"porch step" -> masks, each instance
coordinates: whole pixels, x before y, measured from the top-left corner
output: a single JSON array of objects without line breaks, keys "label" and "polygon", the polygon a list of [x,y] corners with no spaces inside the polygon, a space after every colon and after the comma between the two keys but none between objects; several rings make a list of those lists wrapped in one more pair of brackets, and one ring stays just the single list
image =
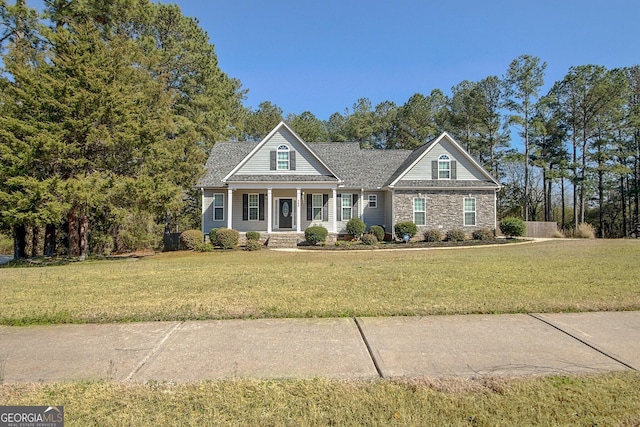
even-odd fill
[{"label": "porch step", "polygon": [[304,234],[292,233],[273,233],[268,236],[267,247],[272,248],[295,248],[299,242],[304,241]]}]

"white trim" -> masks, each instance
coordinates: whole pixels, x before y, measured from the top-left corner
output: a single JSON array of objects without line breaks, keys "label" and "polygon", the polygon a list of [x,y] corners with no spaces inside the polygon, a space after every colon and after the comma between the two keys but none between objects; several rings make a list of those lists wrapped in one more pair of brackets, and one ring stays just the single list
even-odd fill
[{"label": "white trim", "polygon": [[[378,207],[378,194],[367,194],[367,205],[366,207],[370,209],[377,209]],[[375,198],[375,202],[374,200],[375,206],[371,206],[371,201],[370,197],[372,197],[372,196]]]},{"label": "white trim", "polygon": [[[468,227],[472,227],[477,226],[478,221],[477,220],[477,201],[476,197],[472,196],[464,196],[463,199],[463,226]],[[466,200],[469,199],[473,199],[474,201],[474,210],[472,211],[466,211]],[[466,221],[466,214],[473,212],[474,216],[474,224],[467,224]]]},{"label": "white trim", "polygon": [[[452,171],[451,164],[451,157],[447,154],[443,154],[438,157],[437,162],[437,166],[438,180],[451,180]],[[444,171],[448,172],[449,177],[445,178],[440,178],[440,173],[441,171],[446,172]],[[440,166],[441,162],[444,164],[448,164],[448,168],[445,170],[446,169],[441,169]]]},{"label": "white trim", "polygon": [[[225,207],[224,202],[225,204],[224,193],[222,192],[215,192],[214,194],[213,192],[213,197],[211,207],[212,205],[212,219],[214,222],[217,221],[225,221]],[[222,206],[216,206],[215,202],[216,200],[216,195],[218,195],[222,196]],[[222,218],[220,219],[216,219],[215,212],[216,214],[216,209],[222,209]]]},{"label": "white trim", "polygon": [[[423,153],[414,160],[394,181],[389,184],[389,187],[393,188],[397,182],[401,181],[407,173],[429,153],[436,145],[440,144],[441,140],[445,138],[449,140],[460,153],[468,160],[487,178],[497,185],[499,189],[501,187],[498,181],[486,171],[483,167],[478,164],[476,160],[453,139],[447,132],[444,132],[430,143],[429,147],[426,148]],[[496,189],[493,186],[492,189]]]},{"label": "white trim", "polygon": [[280,231],[279,220],[280,211],[279,210],[279,201],[282,199],[288,199],[292,201],[291,206],[292,210],[296,212],[291,212],[292,221],[292,225],[291,229],[287,228],[281,230],[289,231],[298,230],[298,223],[296,222],[296,218],[299,212],[299,209],[296,209],[296,205],[294,202],[295,198],[287,196],[283,196],[281,197],[275,197],[274,200],[273,211],[274,215],[273,222],[273,231]]},{"label": "white trim", "polygon": [[272,231],[272,217],[273,201],[272,188],[267,188],[267,233],[271,233]]},{"label": "white trim", "polygon": [[296,218],[295,216],[296,225],[295,223],[296,232],[301,232],[300,226],[301,222],[301,208],[300,210],[301,202],[301,188],[297,187],[299,188],[296,188],[296,200],[295,204],[296,208]]},{"label": "white trim", "polygon": [[[427,210],[426,205],[426,197],[422,196],[415,196],[412,201],[413,219],[414,224],[418,226],[425,226],[427,222],[426,219],[426,214]],[[424,215],[424,222],[420,224],[419,225],[416,221],[416,212],[425,214]],[[423,206],[424,210],[418,211],[416,209],[416,200],[418,200],[419,199],[423,201]]]},{"label": "white trim", "polygon": [[232,209],[233,201],[233,197],[232,195],[233,191],[230,187],[227,191],[227,201],[228,205],[227,210],[228,208],[227,224],[227,228],[231,229],[233,228],[232,223],[232,216],[233,212]]},{"label": "white trim", "polygon": [[[337,205],[336,207],[337,201],[337,189],[333,187],[332,192],[333,213],[332,218],[332,230],[333,234],[338,232],[337,223]],[[331,209],[330,203],[327,209]]]}]

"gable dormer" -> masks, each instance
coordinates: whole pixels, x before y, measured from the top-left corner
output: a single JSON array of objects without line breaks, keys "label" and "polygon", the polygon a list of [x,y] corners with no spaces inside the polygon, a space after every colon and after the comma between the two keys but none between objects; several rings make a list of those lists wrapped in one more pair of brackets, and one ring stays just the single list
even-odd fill
[{"label": "gable dormer", "polygon": [[494,178],[481,166],[446,132],[414,151],[407,160],[395,174],[389,185],[392,187],[397,186],[414,186],[418,184],[430,187],[450,187],[458,185],[467,186],[485,186],[495,188],[500,188],[498,181]]},{"label": "gable dormer", "polygon": [[339,179],[333,172],[293,130],[286,123],[282,122],[271,132],[223,179],[227,181],[239,176],[297,176],[308,176],[313,177],[324,176]]}]

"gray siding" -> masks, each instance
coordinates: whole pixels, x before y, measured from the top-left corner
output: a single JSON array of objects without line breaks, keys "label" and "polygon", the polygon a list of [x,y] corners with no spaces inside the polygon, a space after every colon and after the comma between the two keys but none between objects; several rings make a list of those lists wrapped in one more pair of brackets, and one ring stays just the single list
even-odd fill
[{"label": "gray siding", "polygon": [[[289,132],[284,128],[282,128],[272,136],[236,173],[238,175],[325,175],[329,174],[328,170],[320,163],[314,155],[310,152]],[[296,151],[296,170],[270,170],[270,152],[277,150],[277,147],[282,144],[287,145],[291,151]]]},{"label": "gray siding", "polygon": [[[202,225],[202,229],[203,233],[208,234],[211,229],[214,228],[226,227],[227,211],[226,203],[227,199],[227,189],[205,189],[202,195],[203,208]],[[215,193],[223,193],[225,203],[224,216],[224,221],[214,221],[214,217],[213,198]]]},{"label": "gray siding", "polygon": [[[370,192],[364,191],[364,198],[363,202],[364,206],[363,213],[363,221],[367,224],[367,228],[373,225],[381,225],[387,227],[385,214],[386,212],[386,207],[385,192]],[[369,207],[368,195],[377,195],[377,207],[373,208]]]},{"label": "gray siding", "polygon": [[487,179],[477,168],[474,164],[467,159],[448,139],[444,138],[411,169],[407,173],[402,180],[432,180],[431,167],[432,161],[437,160],[440,155],[444,154],[449,155],[451,159],[457,161],[457,180],[479,180],[483,181]]}]

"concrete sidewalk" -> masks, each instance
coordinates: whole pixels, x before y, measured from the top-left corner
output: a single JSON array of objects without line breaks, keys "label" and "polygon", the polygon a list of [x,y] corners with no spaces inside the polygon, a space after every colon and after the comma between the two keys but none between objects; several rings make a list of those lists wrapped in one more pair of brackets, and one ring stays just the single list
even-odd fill
[{"label": "concrete sidewalk", "polygon": [[270,378],[306,378],[310,377],[363,378],[425,377],[552,374],[589,373],[640,369],[640,312],[600,312],[602,313],[490,315],[364,318],[235,320],[15,327],[0,327],[0,383],[83,380],[145,381],[149,380],[182,382],[239,377]]}]

